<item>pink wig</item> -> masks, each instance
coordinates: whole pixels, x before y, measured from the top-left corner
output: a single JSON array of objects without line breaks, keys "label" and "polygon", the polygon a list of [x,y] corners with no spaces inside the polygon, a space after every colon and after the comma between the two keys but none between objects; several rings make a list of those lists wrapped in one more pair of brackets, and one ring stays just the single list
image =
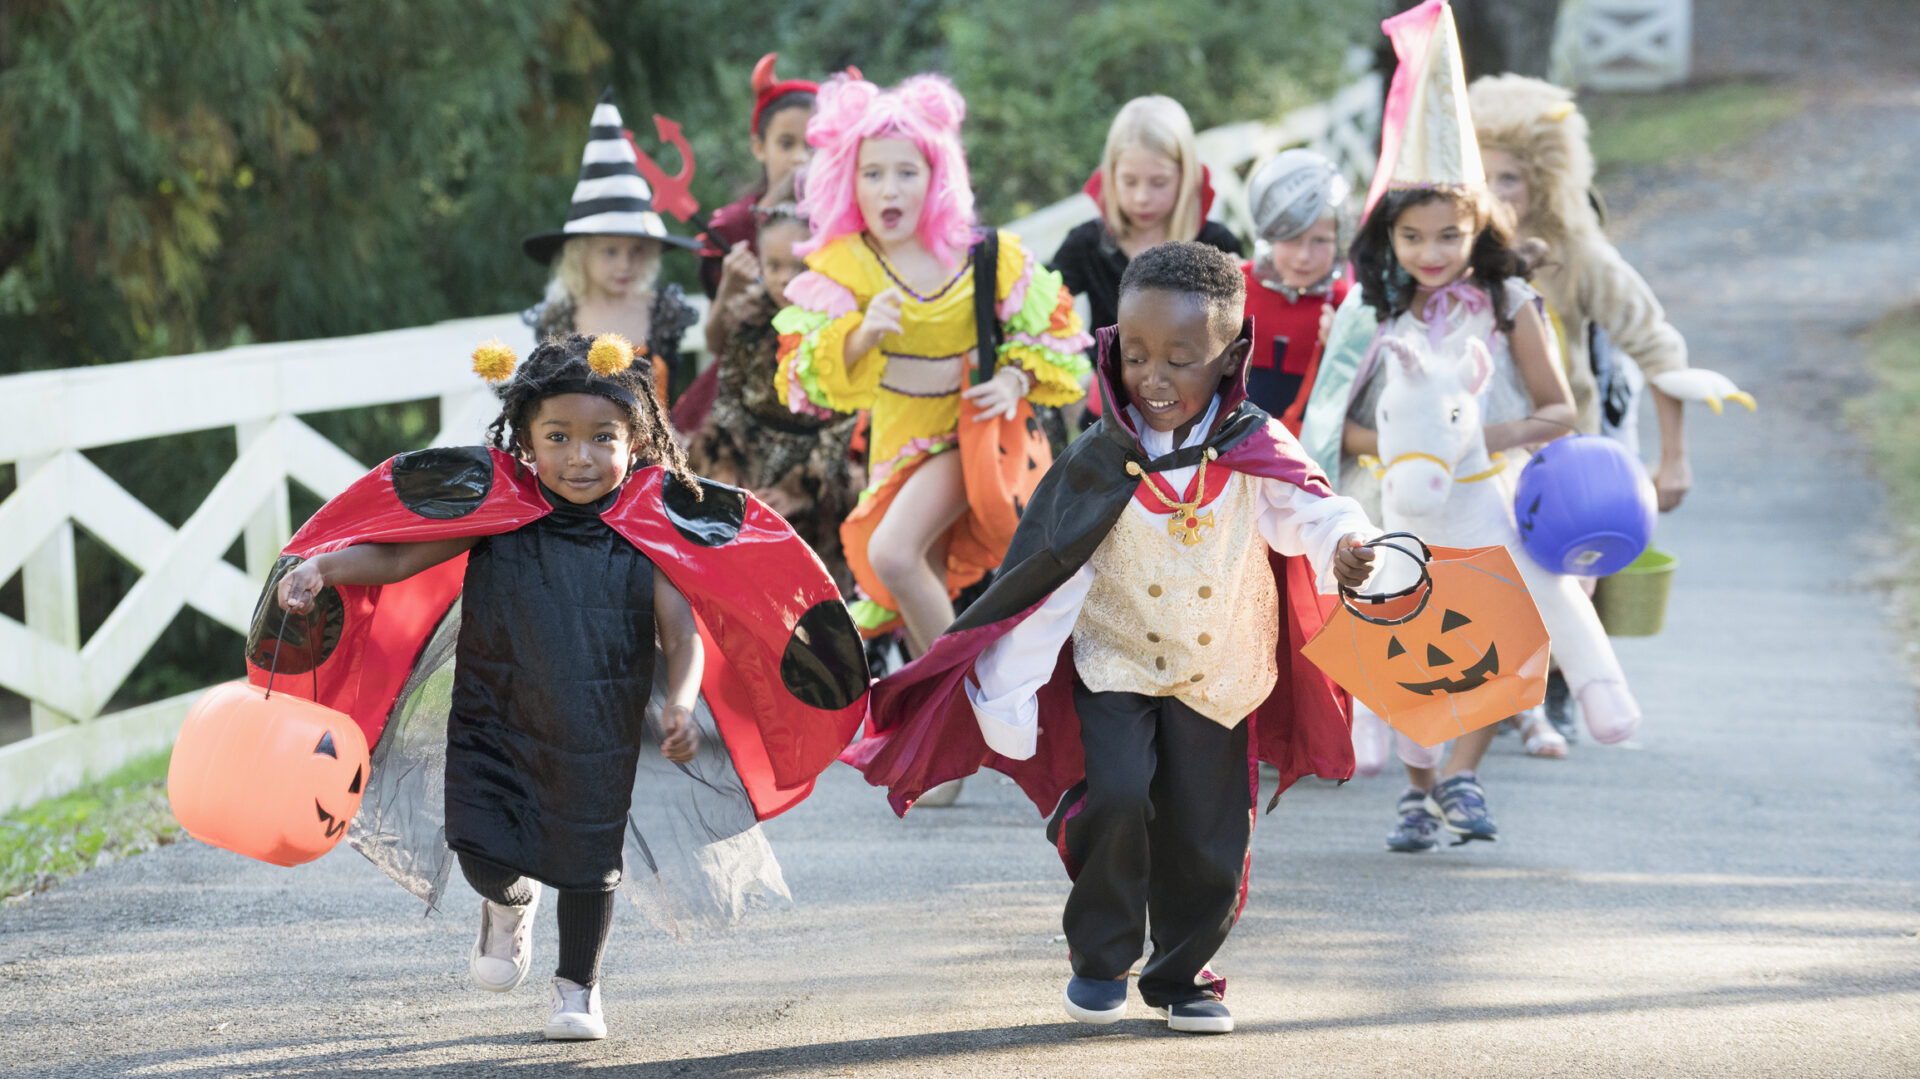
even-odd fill
[{"label": "pink wig", "polygon": [[868,138],[902,138],[912,142],[929,164],[929,189],[917,226],[917,237],[942,263],[957,267],[968,247],[975,206],[959,131],[965,112],[965,101],[946,78],[926,73],[909,78],[886,92],[867,80],[837,74],[820,87],[814,114],[806,127],[808,142],[817,150],[804,170],[799,210],[807,217],[813,235],[795,251],[806,256],[841,236],[862,231],[866,228],[856,197],[857,164],[861,143]]}]

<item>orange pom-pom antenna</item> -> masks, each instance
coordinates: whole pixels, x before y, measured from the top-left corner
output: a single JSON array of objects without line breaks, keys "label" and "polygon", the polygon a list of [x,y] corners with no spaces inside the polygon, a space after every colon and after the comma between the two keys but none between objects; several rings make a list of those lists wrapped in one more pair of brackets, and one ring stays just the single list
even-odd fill
[{"label": "orange pom-pom antenna", "polygon": [[501,383],[510,379],[517,363],[517,357],[513,349],[495,337],[484,342],[475,349],[472,355],[474,372],[490,383]]},{"label": "orange pom-pom antenna", "polygon": [[634,346],[623,336],[616,333],[601,334],[595,339],[588,353],[588,363],[593,372],[602,376],[611,376],[627,369],[634,360]]}]

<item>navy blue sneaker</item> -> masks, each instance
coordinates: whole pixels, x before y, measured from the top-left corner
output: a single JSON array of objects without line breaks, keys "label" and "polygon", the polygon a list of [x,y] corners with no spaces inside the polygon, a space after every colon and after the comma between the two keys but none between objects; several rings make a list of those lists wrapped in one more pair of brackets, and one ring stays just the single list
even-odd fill
[{"label": "navy blue sneaker", "polygon": [[1155,1013],[1166,1020],[1170,1030],[1191,1033],[1225,1033],[1233,1031],[1234,1023],[1231,1013],[1223,1002],[1209,998],[1179,1002],[1163,1008],[1154,1008]]},{"label": "navy blue sneaker", "polygon": [[1491,819],[1486,806],[1484,792],[1473,772],[1464,772],[1437,784],[1426,800],[1426,809],[1440,818],[1446,830],[1462,838],[1457,842],[1464,843],[1475,839],[1492,841],[1497,839],[1498,829]]},{"label": "navy blue sneaker", "polygon": [[1076,975],[1071,978],[1065,990],[1064,1006],[1068,1016],[1078,1022],[1095,1025],[1107,1025],[1117,1022],[1125,1015],[1128,979],[1088,979]]},{"label": "navy blue sneaker", "polygon": [[1410,787],[1401,797],[1395,806],[1400,819],[1385,841],[1388,851],[1407,853],[1427,852],[1436,849],[1439,844],[1438,836],[1442,826],[1441,818],[1428,809],[1427,792]]}]

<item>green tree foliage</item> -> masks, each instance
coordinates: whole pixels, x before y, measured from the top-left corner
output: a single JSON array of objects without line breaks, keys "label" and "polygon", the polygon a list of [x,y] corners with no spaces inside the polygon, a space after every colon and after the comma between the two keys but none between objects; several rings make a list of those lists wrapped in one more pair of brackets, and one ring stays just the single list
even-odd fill
[{"label": "green tree foliage", "polygon": [[709,209],[733,197],[756,177],[745,141],[749,68],[763,51],[781,50],[783,74],[816,76],[854,63],[882,83],[922,70],[946,71],[969,98],[967,140],[984,218],[1001,221],[1074,191],[1095,163],[1111,113],[1136,94],[1167,93],[1186,103],[1199,126],[1276,114],[1332,88],[1346,47],[1364,36],[1374,3],[1317,4],[1304,0],[1228,0],[1199,9],[1175,0],[808,0],[772,6],[758,0],[427,0],[389,5],[316,0],[12,0],[0,13],[0,333],[9,342],[0,371],[106,362],[266,340],[339,335],[514,308],[538,292],[541,271],[517,256],[517,239],[558,220],[575,173],[587,114],[602,85],[613,84],[643,147],[677,168],[646,120],[655,111],[683,122],[698,153],[695,192]]}]

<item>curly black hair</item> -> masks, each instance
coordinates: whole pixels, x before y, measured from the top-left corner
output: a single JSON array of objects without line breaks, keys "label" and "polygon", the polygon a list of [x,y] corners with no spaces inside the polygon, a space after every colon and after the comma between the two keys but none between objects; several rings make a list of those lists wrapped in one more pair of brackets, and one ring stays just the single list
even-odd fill
[{"label": "curly black hair", "polygon": [[1383,323],[1405,312],[1411,308],[1414,285],[1404,274],[1391,289],[1387,282],[1401,269],[1393,252],[1391,236],[1393,224],[1407,209],[1445,198],[1472,209],[1477,232],[1468,259],[1468,277],[1491,298],[1495,325],[1503,333],[1513,329],[1512,312],[1505,310],[1505,279],[1529,276],[1529,265],[1515,250],[1509,212],[1482,188],[1463,193],[1431,188],[1388,190],[1360,227],[1350,252],[1356,282],[1361,286],[1363,301],[1374,309]]},{"label": "curly black hair", "polygon": [[702,492],[654,394],[651,362],[641,354],[624,370],[611,375],[597,375],[590,366],[587,357],[595,339],[582,333],[548,336],[516,367],[510,380],[495,390],[502,402],[501,411],[488,428],[488,444],[520,459],[531,450],[520,441],[542,400],[566,392],[580,392],[576,385],[584,382],[590,389],[601,384],[613,392],[600,393],[624,411],[635,451],[629,474],[649,464],[659,464],[698,497]]},{"label": "curly black hair", "polygon": [[1208,244],[1190,241],[1162,243],[1144,251],[1129,262],[1119,283],[1119,297],[1140,290],[1157,290],[1197,295],[1207,306],[1211,332],[1227,339],[1237,338],[1242,324],[1245,301],[1245,277],[1233,257]]}]

